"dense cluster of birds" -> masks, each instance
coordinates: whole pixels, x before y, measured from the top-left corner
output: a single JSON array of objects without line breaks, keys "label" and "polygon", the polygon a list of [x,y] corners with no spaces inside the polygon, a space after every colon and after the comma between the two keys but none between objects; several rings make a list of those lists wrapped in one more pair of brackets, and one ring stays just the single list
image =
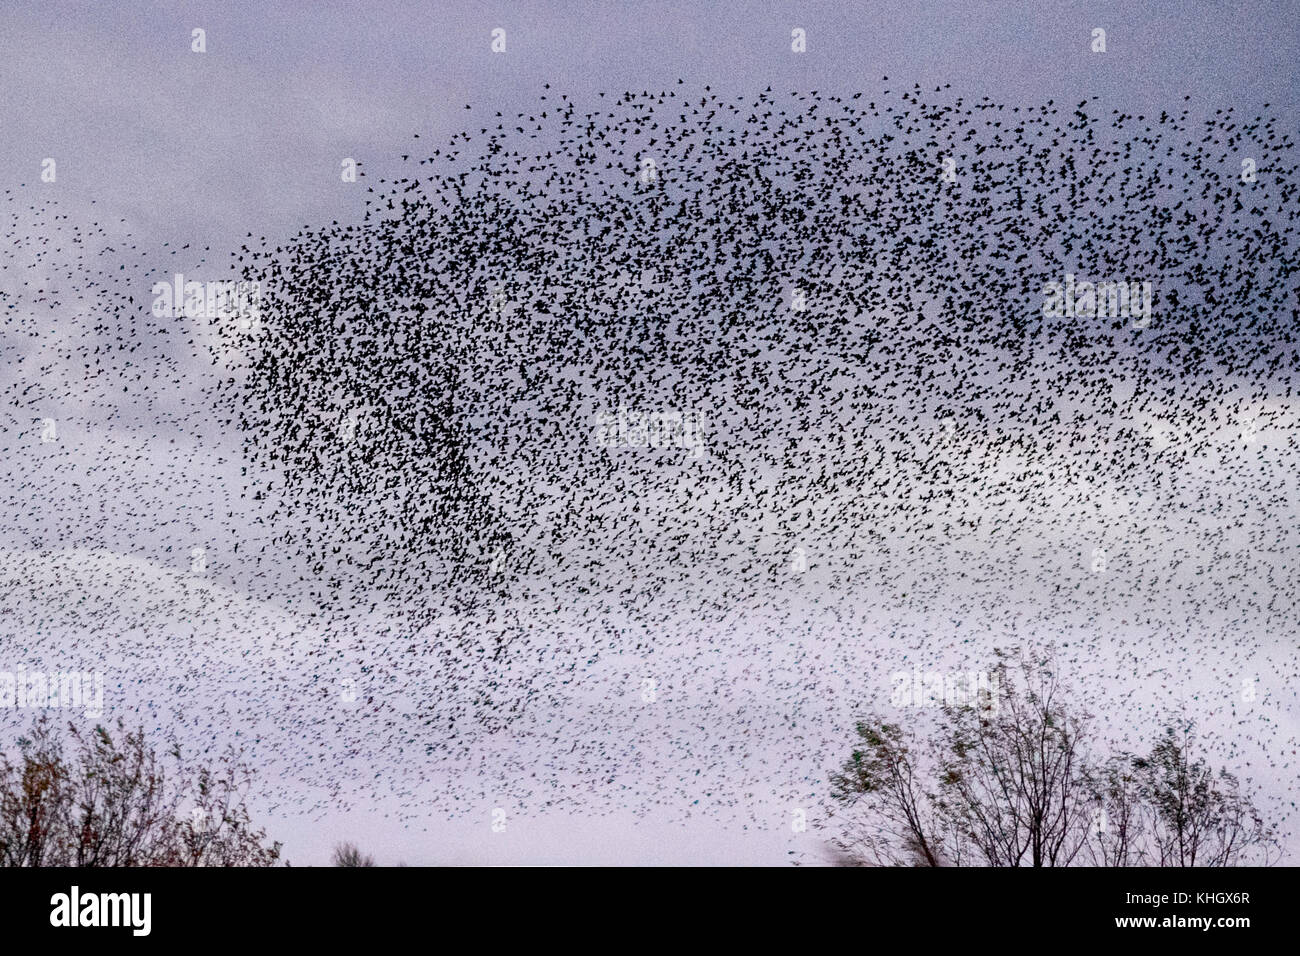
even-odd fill
[{"label": "dense cluster of birds", "polygon": [[[888,707],[891,672],[990,666],[994,646],[1053,644],[1082,699],[1130,746],[1175,714],[1197,720],[1221,763],[1281,799],[1297,776],[1297,474],[1300,178],[1295,141],[1264,111],[1130,115],[1092,101],[1015,106],[883,83],[877,94],[773,93],[728,100],[706,87],[607,96],[584,106],[548,88],[532,111],[465,115],[464,131],[436,146],[416,135],[389,176],[361,175],[366,214],[272,239],[248,237],[226,264],[206,249],[154,249],[114,228],[76,224],[27,186],[5,190],[7,258],[0,268],[5,364],[0,668],[104,661],[110,705],[213,746],[244,742],[279,800],[330,807],[388,797],[412,821],[502,798],[529,806],[733,816],[784,825],[789,805],[814,806],[860,712]],[[172,272],[257,283],[257,321],[154,316],[149,287]],[[1044,288],[1067,281],[1151,283],[1151,316],[1049,315]],[[693,422],[701,454],[670,429],[638,434],[626,422]]]}]

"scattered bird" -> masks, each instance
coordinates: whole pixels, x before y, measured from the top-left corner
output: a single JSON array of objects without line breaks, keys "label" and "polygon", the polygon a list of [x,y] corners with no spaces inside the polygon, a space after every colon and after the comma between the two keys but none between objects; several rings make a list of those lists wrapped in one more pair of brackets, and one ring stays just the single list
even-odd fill
[{"label": "scattered bird", "polygon": [[[994,647],[1053,644],[1078,691],[1118,744],[1135,748],[1167,719],[1195,718],[1222,763],[1280,797],[1297,775],[1297,281],[1295,140],[1266,113],[1132,115],[1092,100],[1024,106],[959,96],[948,87],[853,94],[763,92],[734,99],[683,85],[607,96],[587,107],[548,89],[533,110],[475,118],[437,150],[416,143],[369,189],[365,215],[245,241],[225,259],[191,243],[157,248],[114,227],[74,221],[27,185],[5,189],[3,483],[0,669],[103,668],[108,712],[180,732],[199,749],[244,743],[272,800],[321,810],[394,801],[409,821],[476,810],[494,794],[521,808],[738,818],[748,826],[786,826],[789,806],[816,806],[862,712],[888,708],[892,672],[990,667]],[[257,283],[258,321],[155,315],[151,287],[173,274]],[[1073,282],[1151,283],[1150,315],[1051,314],[1048,287]],[[0,718],[11,732],[29,717],[9,709]]]}]

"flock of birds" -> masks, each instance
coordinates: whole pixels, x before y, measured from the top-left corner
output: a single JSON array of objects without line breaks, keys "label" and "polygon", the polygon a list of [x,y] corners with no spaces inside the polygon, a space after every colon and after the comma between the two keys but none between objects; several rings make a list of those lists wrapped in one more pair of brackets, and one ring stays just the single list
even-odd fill
[{"label": "flock of birds", "polygon": [[[387,178],[361,173],[365,216],[243,242],[227,262],[208,249],[155,247],[115,226],[88,225],[27,185],[4,190],[6,259],[0,265],[4,468],[0,470],[0,670],[102,667],[109,714],[177,732],[202,750],[239,742],[257,762],[272,806],[385,808],[411,822],[492,806],[726,818],[743,826],[788,826],[790,806],[816,808],[863,712],[888,709],[892,672],[989,667],[994,647],[1053,644],[1067,678],[1117,743],[1137,748],[1168,718],[1195,719],[1215,760],[1286,806],[1297,772],[1297,403],[1300,185],[1294,140],[1265,112],[1134,116],[1090,102],[1014,106],[885,83],[880,94],[772,93],[733,100],[685,85],[579,103],[548,89],[530,112],[465,116],[464,131],[436,147],[418,136]],[[258,321],[155,316],[150,288],[171,275],[258,283]],[[1046,285],[1077,280],[1152,283],[1151,318],[1045,314]],[[597,441],[597,422],[621,415],[698,421],[704,453],[693,457],[675,433]],[[31,715],[0,711],[10,737]]]}]

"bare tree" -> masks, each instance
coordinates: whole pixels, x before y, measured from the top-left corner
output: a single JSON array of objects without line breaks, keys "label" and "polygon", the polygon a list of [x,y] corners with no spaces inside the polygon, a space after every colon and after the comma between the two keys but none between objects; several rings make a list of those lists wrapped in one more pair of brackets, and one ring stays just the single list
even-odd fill
[{"label": "bare tree", "polygon": [[875,719],[858,723],[854,752],[839,772],[831,774],[835,860],[839,865],[1132,866],[1230,866],[1269,861],[1278,838],[1228,771],[1213,772],[1203,759],[1194,756],[1195,737],[1190,726],[1178,733],[1169,728],[1145,758],[1123,753],[1097,759],[1090,753],[1095,742],[1091,715],[1070,705],[1050,652],[1029,653],[999,650],[989,696],[964,704],[943,706],[930,744],[920,745],[898,725]]},{"label": "bare tree", "polygon": [[375,867],[374,857],[362,853],[356,845],[349,842],[345,842],[336,846],[333,852],[332,862],[335,867]]},{"label": "bare tree", "polygon": [[1091,805],[1084,786],[1089,716],[1071,713],[1065,706],[1063,690],[1049,655],[1020,653],[1014,663],[1001,651],[991,683],[1000,690],[996,701],[945,707],[946,749],[940,767],[940,804],[959,839],[973,847],[984,864],[992,866],[1068,866],[1082,847],[1083,822],[1090,816]]},{"label": "bare tree", "polygon": [[1139,773],[1150,835],[1150,851],[1155,866],[1232,866],[1263,855],[1261,862],[1267,862],[1274,835],[1250,801],[1240,790],[1237,778],[1223,769],[1216,775],[1202,757],[1195,757],[1196,737],[1191,725],[1178,730],[1169,726],[1147,757],[1133,759],[1134,768]]},{"label": "bare tree", "polygon": [[70,800],[68,792],[68,768],[63,764],[58,744],[45,734],[43,725],[38,724],[32,738],[22,737],[18,742],[22,755],[21,761],[14,765],[5,754],[0,754],[0,866],[41,866],[66,862],[58,859],[63,851],[55,837],[57,822],[65,818]]},{"label": "bare tree", "polygon": [[857,746],[841,771],[831,776],[832,794],[839,803],[856,811],[843,835],[836,840],[840,861],[859,859],[874,865],[903,865],[915,862],[919,865],[938,866],[944,862],[940,839],[943,828],[932,797],[923,791],[919,783],[912,750],[898,725],[882,723],[859,723]]},{"label": "bare tree", "polygon": [[1120,754],[1109,758],[1099,766],[1089,771],[1088,790],[1093,800],[1093,813],[1085,841],[1085,854],[1090,864],[1100,866],[1128,866],[1149,865],[1149,859],[1145,849],[1147,836],[1139,770],[1134,767],[1132,755]]},{"label": "bare tree", "polygon": [[264,846],[265,832],[252,827],[245,801],[252,771],[230,751],[214,766],[187,764],[174,744],[164,759],[147,743],[142,729],[129,731],[119,722],[116,735],[101,726],[88,735],[69,725],[70,758],[64,755],[64,742],[44,717],[18,743],[18,759],[0,753],[0,865],[115,867],[144,866],[271,866],[280,858],[280,843]]}]

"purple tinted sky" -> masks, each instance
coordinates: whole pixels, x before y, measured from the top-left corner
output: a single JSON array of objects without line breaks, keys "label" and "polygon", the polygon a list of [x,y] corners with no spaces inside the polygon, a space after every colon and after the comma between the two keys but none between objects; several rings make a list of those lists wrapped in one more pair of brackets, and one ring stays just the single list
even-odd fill
[{"label": "purple tinted sky", "polygon": [[[731,96],[764,89],[858,92],[950,84],[969,100],[986,95],[1007,103],[1076,102],[1092,95],[1131,114],[1177,108],[1187,94],[1204,114],[1228,105],[1259,113],[1266,102],[1295,126],[1300,45],[1296,3],[1064,3],[1052,2],[696,3],[180,3],[11,5],[0,27],[0,165],[5,183],[37,188],[41,159],[57,158],[59,207],[74,217],[119,220],[144,244],[210,244],[215,264],[246,234],[277,236],[311,224],[360,215],[365,187],[339,182],[341,158],[362,160],[372,179],[396,173],[414,132],[438,144],[484,111],[534,111],[545,84],[588,107],[604,92],[708,85]],[[617,817],[598,822],[560,815],[488,854],[491,862],[556,860],[780,861],[786,852],[782,836],[745,839],[707,829],[633,832]],[[322,863],[335,834],[357,839],[387,862],[485,861],[481,814],[466,824],[436,821],[421,842],[410,842],[376,802],[364,822],[340,812],[320,824],[298,819],[271,828],[288,839],[295,863]],[[1091,29],[1107,29],[1109,53],[1098,57],[1087,50]],[[790,54],[790,29],[808,30],[808,54]],[[508,29],[508,54],[490,53],[490,30]],[[207,54],[190,52],[190,30],[206,29]]]},{"label": "purple tinted sky", "polygon": [[[164,240],[220,242],[331,219],[358,208],[362,193],[339,182],[339,159],[354,155],[377,177],[396,167],[396,155],[415,131],[441,139],[467,121],[464,107],[529,110],[546,82],[581,103],[602,92],[669,87],[679,79],[740,95],[771,84],[779,90],[865,91],[949,83],[969,98],[986,94],[1005,102],[1076,101],[1094,95],[1131,113],[1169,108],[1190,93],[1199,106],[1273,107],[1295,113],[1299,37],[1295,2],[1221,3],[918,2],[862,3],[379,3],[63,3],[10,6],[0,30],[0,74],[5,92],[0,108],[0,166],[9,182],[35,181],[43,157],[58,158],[60,200],[96,201],[128,219],[135,232]],[[1090,30],[1105,27],[1110,51],[1099,57],[1088,52]],[[501,57],[489,51],[490,30],[507,28],[509,52]],[[790,53],[790,29],[808,30],[808,54]],[[207,30],[207,54],[190,52],[190,30]]]}]

